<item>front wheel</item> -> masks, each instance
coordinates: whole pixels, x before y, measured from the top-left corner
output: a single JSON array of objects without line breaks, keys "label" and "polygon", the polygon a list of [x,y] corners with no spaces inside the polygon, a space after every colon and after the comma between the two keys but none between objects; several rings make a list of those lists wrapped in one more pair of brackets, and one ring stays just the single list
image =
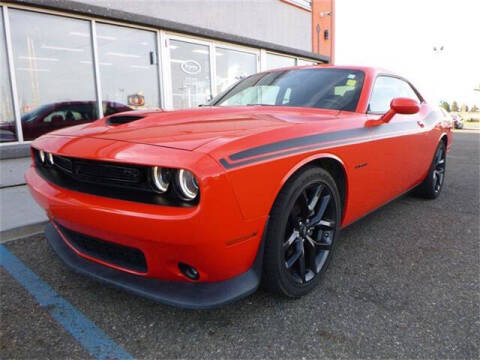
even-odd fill
[{"label": "front wheel", "polygon": [[311,291],[317,284],[323,274],[326,270],[332,256],[336,240],[338,236],[341,217],[340,196],[335,182],[328,172],[320,168],[307,168],[293,176],[285,185],[278,196],[271,211],[265,246],[263,283],[266,288],[274,292],[290,297],[299,297]]},{"label": "front wheel", "polygon": [[429,199],[434,199],[438,197],[442,189],[445,177],[446,165],[446,148],[445,144],[442,140],[438,145],[433,160],[426,178],[419,186],[416,193],[420,196]]}]

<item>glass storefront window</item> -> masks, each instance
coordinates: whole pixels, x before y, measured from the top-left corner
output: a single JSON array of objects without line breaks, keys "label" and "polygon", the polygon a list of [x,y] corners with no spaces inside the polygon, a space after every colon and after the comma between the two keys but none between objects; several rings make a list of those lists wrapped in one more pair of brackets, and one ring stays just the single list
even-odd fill
[{"label": "glass storefront window", "polygon": [[264,70],[270,70],[278,68],[295,66],[295,58],[273,54],[267,53],[266,60],[266,69]]},{"label": "glass storefront window", "polygon": [[217,94],[221,92],[234,83],[256,72],[257,64],[257,58],[256,54],[224,48],[218,47],[216,49],[216,88]]},{"label": "glass storefront window", "polygon": [[[96,107],[90,31],[90,25],[88,21],[15,9],[10,9],[9,13],[11,30],[11,37],[19,103],[24,140],[31,140],[47,132],[68,126],[89,122],[95,119],[95,107]],[[50,116],[55,109],[67,107],[72,104],[89,109],[81,112],[81,116],[73,114],[74,109]]]},{"label": "glass storefront window", "polygon": [[297,64],[299,66],[309,66],[314,65],[317,63],[312,61],[302,59],[298,59]]},{"label": "glass storefront window", "polygon": [[156,34],[151,31],[106,24],[96,23],[96,36],[98,52],[98,64],[101,83],[103,100],[138,109],[156,109],[160,107],[159,94]]},{"label": "glass storefront window", "polygon": [[0,7],[0,100],[0,142],[6,142],[17,141],[16,128],[14,116],[9,75],[8,68],[5,36],[2,10]]},{"label": "glass storefront window", "polygon": [[[11,37],[13,68],[15,75],[19,109],[24,140],[29,141],[45,133],[64,127],[91,122],[99,117],[94,68],[98,68],[101,103],[104,115],[135,109],[158,109],[161,105],[160,77],[167,79],[165,99],[176,109],[189,108],[208,103],[214,93],[222,93],[238,81],[257,72],[259,56],[255,51],[233,48],[207,40],[202,41],[168,34],[169,68],[166,74],[159,74],[159,51],[157,47],[158,31],[104,23],[55,14],[42,13],[11,7],[8,11]],[[0,7],[0,98],[0,142],[18,141],[7,57],[3,19]],[[301,65],[311,65],[315,62],[290,56],[265,52],[264,70]],[[92,25],[96,38],[97,61],[94,65],[92,33]],[[274,93],[262,91],[262,101],[269,102]]]},{"label": "glass storefront window", "polygon": [[173,103],[173,107],[177,109],[195,107],[208,101],[211,96],[211,90],[210,86],[211,82],[209,52],[209,46],[177,40],[170,40],[169,46],[170,54],[171,79]]}]

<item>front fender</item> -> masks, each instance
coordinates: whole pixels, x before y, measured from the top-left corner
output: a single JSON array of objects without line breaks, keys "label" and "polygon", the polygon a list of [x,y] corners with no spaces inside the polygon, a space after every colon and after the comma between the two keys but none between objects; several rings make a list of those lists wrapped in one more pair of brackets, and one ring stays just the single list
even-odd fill
[{"label": "front fender", "polygon": [[308,164],[323,159],[331,159],[337,161],[342,167],[346,175],[345,166],[342,160],[337,156],[331,153],[325,152],[320,153],[304,153],[293,156],[277,159],[273,161],[266,161],[243,167],[227,171],[227,177],[231,183],[239,203],[241,211],[246,219],[251,219],[268,216],[275,200],[282,188],[291,176],[297,171]]}]

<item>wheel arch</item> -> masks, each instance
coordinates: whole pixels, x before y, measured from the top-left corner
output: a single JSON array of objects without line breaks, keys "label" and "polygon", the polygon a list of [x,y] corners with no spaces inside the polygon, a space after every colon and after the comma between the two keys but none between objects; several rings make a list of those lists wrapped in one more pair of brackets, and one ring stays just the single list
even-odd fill
[{"label": "wheel arch", "polygon": [[293,167],[290,170],[282,179],[279,188],[277,189],[275,199],[276,199],[279,193],[286,183],[293,175],[307,167],[313,166],[322,168],[329,172],[335,181],[339,191],[341,199],[342,219],[343,220],[347,202],[348,200],[348,178],[344,162],[336,155],[328,153],[324,153],[320,154],[317,154],[303,159]]},{"label": "wheel arch", "polygon": [[449,144],[448,137],[447,133],[442,133],[440,137],[439,143],[442,140],[447,148]]}]

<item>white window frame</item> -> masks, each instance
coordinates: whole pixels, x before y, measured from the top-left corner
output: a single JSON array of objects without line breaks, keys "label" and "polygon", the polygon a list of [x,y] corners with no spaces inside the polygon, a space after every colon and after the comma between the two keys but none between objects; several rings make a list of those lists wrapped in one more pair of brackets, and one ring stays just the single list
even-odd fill
[{"label": "white window frame", "polygon": [[302,8],[309,11],[312,11],[312,0],[283,0],[283,1],[291,4]]},{"label": "white window frame", "polygon": [[168,81],[165,81],[166,92],[168,100],[167,103],[169,105],[164,108],[167,110],[173,110],[172,80],[170,58],[170,50],[169,48],[170,40],[180,41],[198,45],[207,46],[209,49],[209,59],[210,81],[210,94],[213,98],[214,90],[214,85],[216,80],[214,72],[214,65],[212,57],[216,56],[212,50],[212,42],[200,39],[193,37],[180,35],[175,33],[167,32],[165,34],[164,48],[166,63],[164,69],[167,75]]},{"label": "white window frame", "polygon": [[98,49],[96,38],[96,24],[103,24],[116,26],[150,32],[154,35],[155,54],[157,62],[156,66],[157,70],[158,84],[157,84],[159,95],[158,101],[159,105],[159,108],[163,108],[164,99],[161,75],[162,64],[162,55],[160,50],[159,37],[160,30],[146,27],[129,26],[121,23],[116,23],[107,21],[91,19],[92,27],[92,43],[94,54],[94,65],[95,75],[98,70],[99,77],[97,81],[98,87],[97,93],[99,94],[97,99],[99,110],[98,110],[101,115],[99,118],[103,117],[103,106],[101,82],[101,78],[100,76],[101,72],[99,68]]},{"label": "white window frame", "polygon": [[[22,126],[21,122],[20,109],[18,101],[18,97],[17,86],[14,62],[13,50],[11,42],[10,24],[8,12],[8,8],[6,6],[2,6],[2,10],[3,20],[4,29],[1,29],[5,36],[5,40],[7,56],[7,70],[10,82],[10,86],[13,110],[14,115],[15,119],[17,141],[13,142],[7,142],[1,144],[21,143],[24,142]],[[4,36],[1,33],[0,36]]]},{"label": "white window frame", "polygon": [[216,52],[218,48],[237,51],[252,54],[256,56],[256,72],[260,71],[260,62],[261,50],[249,47],[213,40],[208,40],[192,36],[165,31],[160,31],[163,38],[161,41],[163,54],[162,56],[165,61],[165,64],[163,68],[164,74],[164,86],[163,91],[166,96],[166,100],[165,102],[167,110],[173,109],[173,95],[171,92],[171,83],[172,79],[170,61],[169,41],[174,40],[201,45],[210,47],[209,48],[210,80],[210,88],[211,96],[214,97],[217,95],[216,87],[217,83],[216,76]]}]

